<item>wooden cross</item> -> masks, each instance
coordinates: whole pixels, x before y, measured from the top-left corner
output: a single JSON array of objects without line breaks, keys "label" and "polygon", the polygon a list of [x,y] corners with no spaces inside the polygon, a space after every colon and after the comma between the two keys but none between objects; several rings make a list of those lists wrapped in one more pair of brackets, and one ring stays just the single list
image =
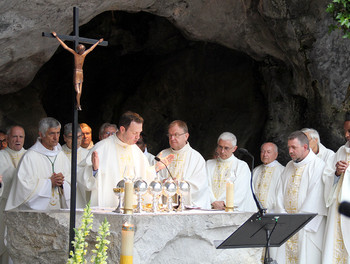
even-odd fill
[{"label": "wooden cross", "polygon": [[[74,231],[75,226],[76,208],[76,185],[77,163],[77,137],[78,115],[78,110],[76,106],[76,102],[73,92],[73,99],[72,97],[73,107],[73,112],[72,120],[73,118],[72,127],[72,148],[71,171],[71,192],[70,215],[70,225],[69,248],[69,252],[74,250],[73,246],[71,242],[74,241],[75,232]],[[79,37],[79,10],[76,6],[73,9],[73,36],[65,35],[56,35],[63,41],[74,41],[74,49],[77,54],[78,52],[78,46],[80,43],[93,44],[104,46],[108,45],[108,41],[103,41],[97,44],[98,40],[86,38]],[[42,32],[42,36],[45,37],[55,38],[52,33]],[[77,105],[80,106],[80,102],[77,102]],[[66,47],[71,51],[71,48]]]},{"label": "wooden cross", "polygon": [[[72,41],[74,42],[74,47],[75,51],[77,51],[77,47],[80,43],[91,44],[95,44],[98,40],[80,37],[79,34],[79,8],[75,7],[73,7],[73,36],[69,35],[61,35],[57,34],[58,37],[63,40]],[[41,32],[43,37],[47,37],[54,38],[54,37],[51,32],[49,33],[45,32]],[[99,45],[104,46],[108,46],[108,41],[104,41],[98,44]]]}]

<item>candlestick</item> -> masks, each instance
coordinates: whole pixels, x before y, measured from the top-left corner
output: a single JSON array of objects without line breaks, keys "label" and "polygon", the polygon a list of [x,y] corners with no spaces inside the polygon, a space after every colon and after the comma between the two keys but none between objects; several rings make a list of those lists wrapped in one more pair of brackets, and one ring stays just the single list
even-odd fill
[{"label": "candlestick", "polygon": [[226,183],[226,206],[225,211],[228,212],[233,212],[234,202],[234,183],[231,181],[229,179]]},{"label": "candlestick", "polygon": [[133,214],[133,203],[134,197],[133,195],[134,191],[133,186],[133,182],[129,180],[128,179],[125,183],[125,189],[124,206],[124,214]]},{"label": "candlestick", "polygon": [[130,224],[126,222],[122,227],[122,240],[121,247],[120,264],[132,264],[133,262],[133,254],[134,234],[134,225]]}]

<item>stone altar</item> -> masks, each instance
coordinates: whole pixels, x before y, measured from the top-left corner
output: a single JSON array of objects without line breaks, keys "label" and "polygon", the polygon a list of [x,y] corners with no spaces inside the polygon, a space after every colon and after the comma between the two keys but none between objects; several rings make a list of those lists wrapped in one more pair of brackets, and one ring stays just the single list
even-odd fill
[{"label": "stone altar", "polygon": [[[133,220],[136,228],[134,242],[134,263],[172,263],[261,263],[262,248],[249,249],[237,249],[217,250],[212,241],[225,239],[250,217],[252,213],[227,213],[220,211],[208,211],[192,210],[179,213],[161,213],[133,214]],[[6,223],[8,227],[8,234],[7,238],[9,251],[14,263],[66,263],[68,255],[69,223],[69,210],[63,210],[46,212],[30,211],[15,211],[6,211]],[[107,238],[111,241],[108,252],[108,263],[119,263],[119,258],[121,239],[121,229],[123,222],[127,219],[126,215],[113,213],[111,209],[92,209],[94,219],[93,228],[87,240],[89,244],[87,260],[89,264],[90,257],[89,253],[94,246],[99,226],[106,217],[110,225],[111,235]],[[80,226],[83,211],[79,210],[77,214],[76,226]]]}]

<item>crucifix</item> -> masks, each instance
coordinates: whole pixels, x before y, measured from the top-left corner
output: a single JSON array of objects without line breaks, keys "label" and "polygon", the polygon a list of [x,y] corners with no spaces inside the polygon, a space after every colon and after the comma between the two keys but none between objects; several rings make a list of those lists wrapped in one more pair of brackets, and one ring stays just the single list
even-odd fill
[{"label": "crucifix", "polygon": [[[74,67],[73,82],[76,93],[77,93],[76,98],[76,106],[78,110],[81,110],[80,99],[82,91],[83,73],[83,65],[86,55],[92,51],[97,45],[105,46],[109,45],[107,41],[103,41],[103,39],[97,40],[87,38],[83,38],[79,36],[79,9],[76,7],[74,7],[73,18],[74,29],[73,32],[74,36],[60,35],[56,34],[56,32],[48,33],[43,32],[41,36],[49,37],[53,37],[57,39],[63,47],[74,55]],[[70,48],[63,42],[64,40],[73,41],[75,48],[74,50]],[[89,49],[85,50],[85,46],[82,44],[78,44],[81,43],[93,44]]]},{"label": "crucifix", "polygon": [[[74,87],[76,91],[76,99],[73,92],[73,99],[72,97],[73,107],[72,138],[72,148],[71,171],[71,192],[70,215],[70,225],[69,248],[69,252],[74,250],[71,242],[74,241],[75,232],[74,231],[75,226],[76,208],[76,184],[77,162],[77,137],[78,115],[78,110],[81,110],[80,105],[80,99],[81,91],[82,87],[83,75],[82,69],[85,57],[88,53],[94,49],[98,45],[105,46],[109,45],[107,41],[103,41],[103,39],[97,40],[87,38],[83,38],[79,36],[79,10],[76,6],[73,9],[73,36],[61,35],[57,34],[54,32],[50,33],[42,32],[43,37],[57,38],[57,39],[65,49],[71,52],[74,56],[74,62],[75,64],[73,81]],[[74,41],[74,50],[69,48],[63,41]],[[85,47],[81,47],[84,45],[79,44],[79,42],[94,45],[85,51]]]}]

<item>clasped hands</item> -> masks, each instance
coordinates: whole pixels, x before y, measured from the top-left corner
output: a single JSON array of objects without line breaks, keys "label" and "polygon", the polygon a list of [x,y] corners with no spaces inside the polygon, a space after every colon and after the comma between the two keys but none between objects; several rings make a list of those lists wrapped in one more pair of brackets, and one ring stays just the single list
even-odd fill
[{"label": "clasped hands", "polygon": [[64,178],[64,177],[62,173],[53,173],[51,177],[50,178],[50,179],[52,183],[52,187],[55,188],[53,187],[58,187],[62,186],[63,188]]},{"label": "clasped hands", "polygon": [[343,172],[344,174],[349,165],[348,162],[340,160],[340,162],[339,160],[336,164],[336,170],[335,175],[339,177]]}]

